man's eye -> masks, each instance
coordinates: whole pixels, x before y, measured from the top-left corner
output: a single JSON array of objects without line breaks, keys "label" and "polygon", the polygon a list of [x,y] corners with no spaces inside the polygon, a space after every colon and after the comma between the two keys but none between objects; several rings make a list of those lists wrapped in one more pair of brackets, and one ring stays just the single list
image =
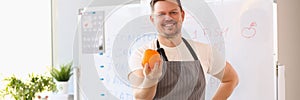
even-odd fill
[{"label": "man's eye", "polygon": [[157,14],[157,16],[164,16],[164,14]]},{"label": "man's eye", "polygon": [[178,14],[178,12],[171,12],[172,15],[174,15]]}]

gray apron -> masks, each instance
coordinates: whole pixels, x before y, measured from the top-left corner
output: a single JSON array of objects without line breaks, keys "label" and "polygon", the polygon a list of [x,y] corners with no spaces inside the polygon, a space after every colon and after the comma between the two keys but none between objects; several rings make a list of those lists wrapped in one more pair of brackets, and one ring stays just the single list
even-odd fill
[{"label": "gray apron", "polygon": [[206,83],[205,78],[201,64],[196,54],[188,42],[183,38],[182,39],[183,41],[189,50],[194,59],[194,61],[168,61],[163,49],[159,47],[159,43],[157,40],[157,46],[158,50],[156,50],[160,53],[163,58],[163,70],[162,68],[163,73],[157,87],[156,93],[154,99],[155,100],[204,100],[205,98],[205,87]]}]

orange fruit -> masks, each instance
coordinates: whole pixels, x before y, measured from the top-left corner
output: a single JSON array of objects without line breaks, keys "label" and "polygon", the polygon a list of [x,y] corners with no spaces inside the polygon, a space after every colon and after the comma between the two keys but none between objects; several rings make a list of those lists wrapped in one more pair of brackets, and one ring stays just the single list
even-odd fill
[{"label": "orange fruit", "polygon": [[160,55],[156,50],[148,49],[144,52],[144,56],[142,62],[142,66],[144,67],[147,62],[152,70],[153,68],[155,63],[160,61]]}]

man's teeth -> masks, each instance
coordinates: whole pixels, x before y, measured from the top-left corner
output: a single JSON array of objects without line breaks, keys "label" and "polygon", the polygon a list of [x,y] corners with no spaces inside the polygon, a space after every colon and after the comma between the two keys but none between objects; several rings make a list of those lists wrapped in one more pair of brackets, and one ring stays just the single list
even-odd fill
[{"label": "man's teeth", "polygon": [[166,24],[165,26],[169,27],[170,26],[171,26],[175,24]]}]

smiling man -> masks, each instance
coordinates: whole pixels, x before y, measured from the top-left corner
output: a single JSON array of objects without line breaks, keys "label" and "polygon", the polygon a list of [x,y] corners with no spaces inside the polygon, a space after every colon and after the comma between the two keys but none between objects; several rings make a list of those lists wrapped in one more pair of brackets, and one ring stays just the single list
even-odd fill
[{"label": "smiling man", "polygon": [[[217,91],[212,99],[215,100],[226,100],[231,94],[238,83],[238,75],[230,64],[226,61],[215,59],[221,59],[221,57],[212,53],[209,45],[191,40],[186,39],[182,37],[182,24],[185,17],[185,13],[181,6],[180,0],[152,0],[150,4],[152,11],[150,18],[158,33],[158,38],[150,43],[138,49],[130,58],[129,65],[132,70],[129,75],[129,79],[134,87],[134,95],[137,100],[150,100],[155,99],[178,100],[205,100],[205,92],[206,82],[205,75],[210,74],[221,80],[221,83]],[[163,59],[160,61],[156,62],[155,66],[151,69],[148,63],[141,67],[141,64],[144,52],[148,49],[157,49]]]}]

